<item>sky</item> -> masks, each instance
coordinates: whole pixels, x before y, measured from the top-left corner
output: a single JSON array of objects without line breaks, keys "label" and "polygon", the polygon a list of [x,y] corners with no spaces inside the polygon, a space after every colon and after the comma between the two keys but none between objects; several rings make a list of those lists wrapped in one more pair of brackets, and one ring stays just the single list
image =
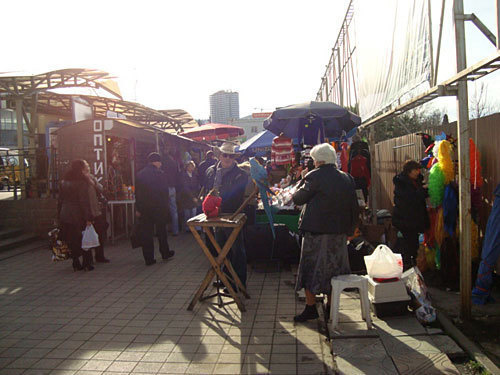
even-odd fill
[{"label": "sky", "polygon": [[[272,111],[277,107],[314,99],[345,13],[348,0],[272,1],[211,0],[141,1],[39,1],[17,0],[2,3],[2,30],[10,30],[2,40],[2,56],[0,60],[0,72],[43,72],[63,68],[91,68],[104,70],[117,77],[124,99],[137,102],[156,109],[183,108],[195,118],[209,118],[209,95],[219,90],[238,90],[240,98],[240,117],[259,111]],[[469,24],[467,28],[469,64],[489,55],[496,49]],[[449,12],[447,30],[444,35],[439,77],[454,73],[453,31]],[[492,31],[495,27],[494,0],[465,0],[466,11],[475,12]],[[433,0],[433,19],[438,19],[441,0]],[[368,27],[375,28],[379,20],[375,20]],[[447,0],[449,9],[453,0]]]}]

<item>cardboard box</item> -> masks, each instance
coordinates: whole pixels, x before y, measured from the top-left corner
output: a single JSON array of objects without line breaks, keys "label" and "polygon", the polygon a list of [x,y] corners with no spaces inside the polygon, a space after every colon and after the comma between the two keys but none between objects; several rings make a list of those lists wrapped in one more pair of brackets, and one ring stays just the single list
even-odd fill
[{"label": "cardboard box", "polygon": [[407,306],[410,300],[410,297],[407,292],[405,284],[402,280],[384,283],[378,283],[368,276],[368,295],[371,305],[373,311],[377,317],[381,318],[381,317],[402,315],[408,312]]}]

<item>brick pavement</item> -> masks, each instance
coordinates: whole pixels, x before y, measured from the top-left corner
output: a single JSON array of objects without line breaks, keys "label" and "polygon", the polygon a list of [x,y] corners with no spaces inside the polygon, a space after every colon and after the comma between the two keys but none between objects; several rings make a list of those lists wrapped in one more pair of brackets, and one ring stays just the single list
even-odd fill
[{"label": "brick pavement", "polygon": [[107,248],[106,254],[113,262],[109,264],[98,264],[93,272],[73,272],[70,262],[51,263],[49,250],[38,250],[0,261],[0,374],[114,375],[129,374],[323,374],[332,373],[359,374],[410,373],[415,370],[415,363],[426,364],[427,374],[445,369],[449,374],[456,373],[448,359],[429,339],[428,333],[412,316],[383,321],[375,319],[376,330],[368,332],[356,316],[357,300],[348,294],[342,296],[341,334],[333,340],[334,359],[321,319],[302,325],[294,325],[292,317],[303,309],[303,303],[296,301],[293,285],[295,280],[291,271],[284,269],[279,272],[264,272],[249,267],[248,290],[252,298],[245,301],[247,312],[241,314],[234,304],[221,309],[206,302],[197,304],[193,312],[185,310],[208,267],[208,262],[189,234],[169,239],[176,254],[173,259],[145,268],[140,249],[132,250],[125,240]]}]

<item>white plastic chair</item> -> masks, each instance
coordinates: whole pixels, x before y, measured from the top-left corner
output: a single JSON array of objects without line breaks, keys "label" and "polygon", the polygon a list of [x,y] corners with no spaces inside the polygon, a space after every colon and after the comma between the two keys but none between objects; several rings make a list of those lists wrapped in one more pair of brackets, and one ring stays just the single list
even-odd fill
[{"label": "white plastic chair", "polygon": [[368,281],[365,277],[358,275],[341,275],[332,278],[331,282],[332,288],[332,304],[330,312],[331,326],[331,330],[335,329],[338,324],[338,318],[340,303],[340,295],[343,290],[349,288],[356,288],[359,290],[361,306],[361,311],[362,317],[366,322],[368,330],[372,328],[372,324],[370,312],[370,303],[368,297]]}]

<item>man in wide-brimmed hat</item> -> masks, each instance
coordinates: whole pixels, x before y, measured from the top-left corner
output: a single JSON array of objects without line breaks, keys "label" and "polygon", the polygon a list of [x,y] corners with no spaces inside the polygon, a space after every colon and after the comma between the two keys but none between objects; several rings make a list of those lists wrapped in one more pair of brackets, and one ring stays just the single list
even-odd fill
[{"label": "man in wide-brimmed hat", "polygon": [[[221,212],[227,214],[233,213],[240,207],[244,200],[245,189],[247,184],[248,178],[247,173],[238,167],[235,159],[239,154],[235,151],[236,144],[229,142],[224,142],[219,149],[219,162],[209,168],[206,173],[207,179],[207,184],[210,189],[216,189],[222,199]],[[240,233],[234,243],[229,253],[228,257],[236,273],[245,287],[246,284],[247,271],[246,258],[246,253],[243,245],[243,241]],[[225,243],[233,228],[218,228],[215,234],[217,241],[221,246]]]}]

